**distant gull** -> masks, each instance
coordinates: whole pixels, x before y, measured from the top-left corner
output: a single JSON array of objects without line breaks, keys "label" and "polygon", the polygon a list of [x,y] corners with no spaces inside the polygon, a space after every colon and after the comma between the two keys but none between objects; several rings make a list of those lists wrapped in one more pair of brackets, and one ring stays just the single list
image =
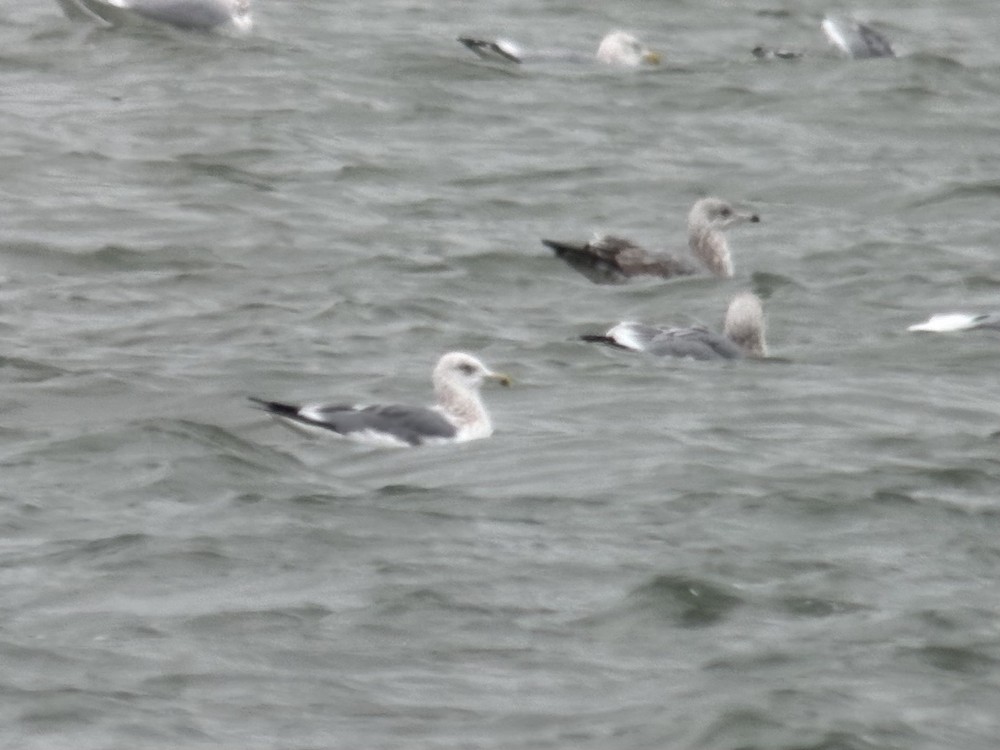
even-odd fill
[{"label": "distant gull", "polygon": [[761,45],[757,45],[751,51],[752,55],[759,59],[798,59],[804,57],[804,53],[800,51],[777,48],[772,48]]},{"label": "distant gull", "polygon": [[592,59],[578,53],[566,50],[544,50],[526,51],[512,41],[500,38],[496,39],[486,39],[460,36],[457,40],[483,59],[517,64],[539,60],[562,61],[582,61],[593,59],[605,64],[636,68],[645,65],[656,65],[662,60],[660,54],[648,48],[634,35],[625,31],[617,30],[605,35]]},{"label": "distant gull", "polygon": [[479,390],[486,380],[494,380],[505,386],[511,383],[507,375],[492,371],[474,356],[459,352],[450,352],[441,357],[431,375],[437,403],[434,407],[395,405],[328,405],[318,404],[296,405],[250,397],[265,411],[287,425],[310,434],[331,434],[368,444],[393,447],[462,442],[489,437],[493,431],[490,418],[480,397]]},{"label": "distant gull", "polygon": [[253,27],[249,0],[56,0],[66,15],[73,20],[86,20],[105,25],[116,26],[148,22],[159,23],[186,30],[211,31],[240,34],[248,33]]},{"label": "distant gull", "polygon": [[1000,313],[993,313],[976,315],[964,313],[949,313],[932,315],[926,322],[909,326],[907,330],[914,332],[960,332],[973,330],[986,329],[1000,330]]},{"label": "distant gull", "polygon": [[554,251],[556,255],[578,271],[597,283],[622,281],[635,276],[655,276],[666,278],[697,273],[700,265],[717,277],[732,277],[733,265],[724,230],[745,222],[757,223],[761,220],[757,214],[739,212],[727,202],[718,198],[708,197],[697,201],[688,214],[688,242],[690,251],[699,264],[667,254],[650,252],[637,245],[630,240],[608,235],[597,235],[587,243],[582,244],[542,239],[543,243]]},{"label": "distant gull", "polygon": [[835,16],[827,16],[822,20],[821,27],[829,42],[844,54],[855,59],[896,57],[894,51],[886,38],[870,26],[853,19]]},{"label": "distant gull", "polygon": [[[870,26],[854,19],[828,14],[821,23],[821,28],[828,41],[844,55],[853,59],[882,58],[895,57],[895,53],[887,38]],[[752,54],[759,59],[798,59],[806,54],[801,51],[773,48],[760,45],[752,49]]]},{"label": "distant gull", "polygon": [[658,356],[685,357],[701,360],[724,359],[736,359],[744,357],[762,358],[767,356],[764,314],[760,299],[752,293],[746,292],[738,295],[731,300],[725,316],[724,329],[721,335],[702,327],[659,327],[633,322],[623,322],[614,326],[603,335],[582,335],[584,341],[601,343]]}]

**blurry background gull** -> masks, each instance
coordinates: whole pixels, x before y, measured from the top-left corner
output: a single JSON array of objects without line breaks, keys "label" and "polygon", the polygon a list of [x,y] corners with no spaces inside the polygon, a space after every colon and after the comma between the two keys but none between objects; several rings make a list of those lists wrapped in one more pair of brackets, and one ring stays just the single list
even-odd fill
[{"label": "blurry background gull", "polygon": [[736,359],[746,357],[762,358],[767,356],[764,313],[760,299],[752,293],[744,292],[734,297],[727,308],[722,335],[700,326],[684,327],[661,327],[633,322],[621,322],[610,329],[603,335],[585,335],[581,337],[584,341],[607,344],[619,348],[648,353],[656,356],[685,357],[701,360],[720,359]]},{"label": "blurry background gull", "polygon": [[119,26],[150,23],[163,24],[180,29],[240,34],[248,33],[253,26],[249,0],[56,0],[66,15],[73,20],[84,20],[108,26]]},{"label": "blurry background gull", "polygon": [[[886,58],[895,57],[895,53],[887,37],[877,31],[870,25],[849,17],[831,14],[824,17],[820,25],[826,40],[843,56],[853,59]],[[778,48],[759,45],[752,49],[752,54],[759,59],[798,59],[806,54],[801,50]]]},{"label": "blurry background gull", "polygon": [[575,243],[544,239],[542,243],[551,248],[559,258],[597,283],[617,282],[636,276],[656,276],[664,278],[694,274],[703,268],[718,277],[732,277],[733,265],[725,230],[742,223],[758,223],[761,219],[756,213],[740,212],[727,202],[719,198],[707,197],[696,202],[688,214],[688,245],[693,259],[679,258],[670,254],[647,251],[630,240],[610,235],[597,235],[587,243]]},{"label": "blurry background gull", "polygon": [[585,62],[593,59],[604,64],[635,68],[647,65],[656,65],[662,60],[659,53],[650,49],[633,34],[622,30],[617,30],[609,33],[602,39],[594,56],[587,56],[575,51],[554,49],[526,50],[513,41],[501,38],[490,39],[470,37],[459,37],[458,41],[483,59],[509,63],[518,63],[547,60],[552,61]]},{"label": "blurry background gull", "polygon": [[937,333],[960,332],[985,329],[1000,330],[1000,313],[991,313],[978,315],[965,313],[934,314],[925,322],[909,326],[907,330],[913,332],[933,332]]}]

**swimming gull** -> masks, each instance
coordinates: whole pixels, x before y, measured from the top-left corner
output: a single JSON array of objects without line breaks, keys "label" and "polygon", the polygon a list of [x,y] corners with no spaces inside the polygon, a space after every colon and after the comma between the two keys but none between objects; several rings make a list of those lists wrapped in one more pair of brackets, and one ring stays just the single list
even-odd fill
[{"label": "swimming gull", "polygon": [[542,239],[543,244],[551,248],[557,256],[593,281],[600,283],[622,281],[635,276],[656,276],[666,278],[697,273],[700,265],[717,277],[732,277],[733,265],[724,230],[745,222],[757,223],[761,220],[757,214],[740,212],[727,202],[718,198],[708,197],[697,201],[690,210],[688,217],[688,242],[690,251],[699,264],[667,254],[650,252],[627,239],[606,235],[597,235],[589,242],[582,244]]},{"label": "swimming gull", "polygon": [[250,0],[56,0],[66,15],[75,20],[87,20],[106,25],[116,26],[147,22],[161,23],[180,29],[245,34],[252,29],[252,18],[250,10]]},{"label": "swimming gull", "polygon": [[620,348],[652,354],[658,356],[687,357],[699,360],[726,359],[736,359],[745,357],[762,358],[767,356],[764,314],[760,299],[752,293],[746,292],[734,297],[729,304],[725,317],[723,333],[719,334],[702,327],[659,327],[633,322],[621,322],[610,329],[603,335],[585,335],[581,337],[584,341],[608,344]]},{"label": "swimming gull", "polygon": [[821,23],[821,27],[829,42],[844,54],[855,59],[895,57],[894,49],[886,38],[870,26],[854,19],[835,16],[826,16]]},{"label": "swimming gull", "polygon": [[964,313],[950,313],[946,314],[936,314],[932,316],[925,322],[909,326],[907,330],[914,332],[959,332],[984,329],[1000,330],[1000,313],[993,313],[976,315]]},{"label": "swimming gull", "polygon": [[633,34],[625,31],[617,30],[609,33],[601,41],[594,57],[590,58],[568,50],[541,50],[527,51],[514,42],[503,38],[489,39],[469,37],[459,37],[458,41],[483,59],[516,64],[541,60],[574,62],[595,59],[601,63],[626,67],[637,68],[643,65],[654,65],[660,63],[661,57],[659,53],[648,48]]},{"label": "swimming gull", "polygon": [[437,402],[435,406],[312,404],[296,405],[250,397],[262,409],[287,425],[311,434],[331,434],[369,444],[387,446],[414,446],[428,444],[462,442],[489,437],[493,433],[492,423],[479,394],[480,387],[489,379],[506,386],[510,384],[510,378],[505,374],[493,372],[474,356],[459,352],[451,352],[442,356],[433,370],[432,380]]},{"label": "swimming gull", "polygon": [[[895,53],[887,38],[870,26],[854,19],[829,14],[821,21],[821,28],[827,40],[845,56],[856,59],[895,57]],[[757,59],[797,59],[803,57],[806,53],[796,50],[789,50],[759,45],[753,48],[752,53]]]},{"label": "swimming gull", "polygon": [[795,50],[790,50],[779,48],[773,48],[762,45],[757,45],[751,51],[752,55],[759,59],[798,59],[804,57],[805,53]]}]

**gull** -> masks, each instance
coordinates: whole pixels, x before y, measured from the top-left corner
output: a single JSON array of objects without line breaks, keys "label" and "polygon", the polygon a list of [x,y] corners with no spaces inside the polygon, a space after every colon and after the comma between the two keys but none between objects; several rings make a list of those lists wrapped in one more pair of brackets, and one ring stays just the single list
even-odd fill
[{"label": "gull", "polygon": [[[855,19],[834,15],[826,15],[821,22],[821,29],[828,42],[843,55],[852,59],[889,58],[896,57],[890,41],[882,34],[869,25],[860,22]],[[797,59],[805,56],[804,52],[797,50],[789,50],[758,45],[752,49],[753,56],[759,59]]]},{"label": "gull", "polygon": [[248,33],[253,26],[249,0],[56,0],[66,15],[73,20],[85,20],[108,26],[117,26],[147,22],[159,23],[186,30],[217,31],[240,34]]},{"label": "gull", "polygon": [[658,64],[662,58],[659,53],[648,48],[634,34],[621,30],[609,32],[602,40],[593,58],[589,58],[568,50],[543,50],[527,51],[513,41],[501,38],[491,39],[468,37],[459,37],[458,41],[483,59],[517,64],[541,60],[567,61],[571,62],[595,59],[601,63],[633,68]]},{"label": "gull", "polygon": [[666,278],[697,273],[702,266],[715,276],[724,278],[733,276],[733,263],[724,231],[741,223],[759,223],[760,215],[737,211],[730,203],[718,198],[708,197],[697,201],[690,210],[688,217],[688,243],[693,259],[679,258],[672,255],[647,251],[630,240],[610,235],[597,235],[587,243],[573,243],[544,239],[542,243],[552,249],[557,256],[593,281],[600,283],[623,281],[636,276],[654,276]]},{"label": "gull", "polygon": [[734,297],[727,308],[722,335],[701,327],[662,327],[633,322],[618,323],[602,335],[583,335],[582,340],[655,355],[702,360],[751,358],[763,358],[767,356],[764,314],[760,299],[752,293],[744,292]]},{"label": "gull", "polygon": [[855,59],[895,57],[895,53],[887,38],[868,25],[854,19],[828,15],[822,20],[821,27],[829,42],[848,57]]},{"label": "gull", "polygon": [[490,437],[493,432],[492,422],[480,396],[480,388],[487,381],[495,381],[505,386],[511,385],[509,376],[491,370],[474,356],[460,352],[450,352],[441,357],[432,372],[432,382],[437,401],[435,406],[319,404],[298,405],[252,397],[251,401],[286,425],[307,433],[333,435],[372,445],[400,447],[444,443],[455,443]]},{"label": "gull", "polygon": [[909,326],[907,330],[913,332],[960,332],[973,330],[986,329],[1000,330],[1000,313],[991,313],[978,315],[965,313],[934,314],[925,322]]}]

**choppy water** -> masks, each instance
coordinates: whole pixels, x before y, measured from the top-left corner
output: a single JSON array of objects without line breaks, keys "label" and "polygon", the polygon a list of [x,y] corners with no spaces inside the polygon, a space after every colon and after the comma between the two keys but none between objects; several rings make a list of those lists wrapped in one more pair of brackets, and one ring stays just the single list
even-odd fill
[{"label": "choppy water", "polygon": [[[823,54],[819,3],[726,3],[348,3],[258,2],[258,33],[247,41],[71,26],[51,3],[7,4],[0,12],[0,59],[6,102],[0,114],[0,332],[0,525],[0,745],[11,748],[935,748],[994,749],[1000,732],[999,439],[997,336],[914,336],[904,329],[933,312],[1000,308],[996,237],[1000,165],[1000,26],[993,2],[891,3],[870,12],[902,54],[898,61],[848,62]],[[516,377],[516,389],[486,393],[498,430],[495,438],[450,449],[387,451],[297,437],[249,410],[244,397],[429,399],[428,371],[440,352],[466,348]],[[652,245],[682,246],[687,206],[711,192],[761,212],[763,223],[732,233],[737,278],[597,287],[548,256],[538,237],[584,238],[597,228],[626,233]],[[774,363],[655,362],[574,341],[623,318],[717,324],[729,296],[748,287],[765,296]],[[668,58],[661,70],[632,73],[583,65],[512,70],[480,63],[452,40],[460,33],[504,33],[525,43],[587,48],[614,26],[635,28]],[[814,48],[818,55],[793,64],[752,62],[747,51],[759,42]]]}]

